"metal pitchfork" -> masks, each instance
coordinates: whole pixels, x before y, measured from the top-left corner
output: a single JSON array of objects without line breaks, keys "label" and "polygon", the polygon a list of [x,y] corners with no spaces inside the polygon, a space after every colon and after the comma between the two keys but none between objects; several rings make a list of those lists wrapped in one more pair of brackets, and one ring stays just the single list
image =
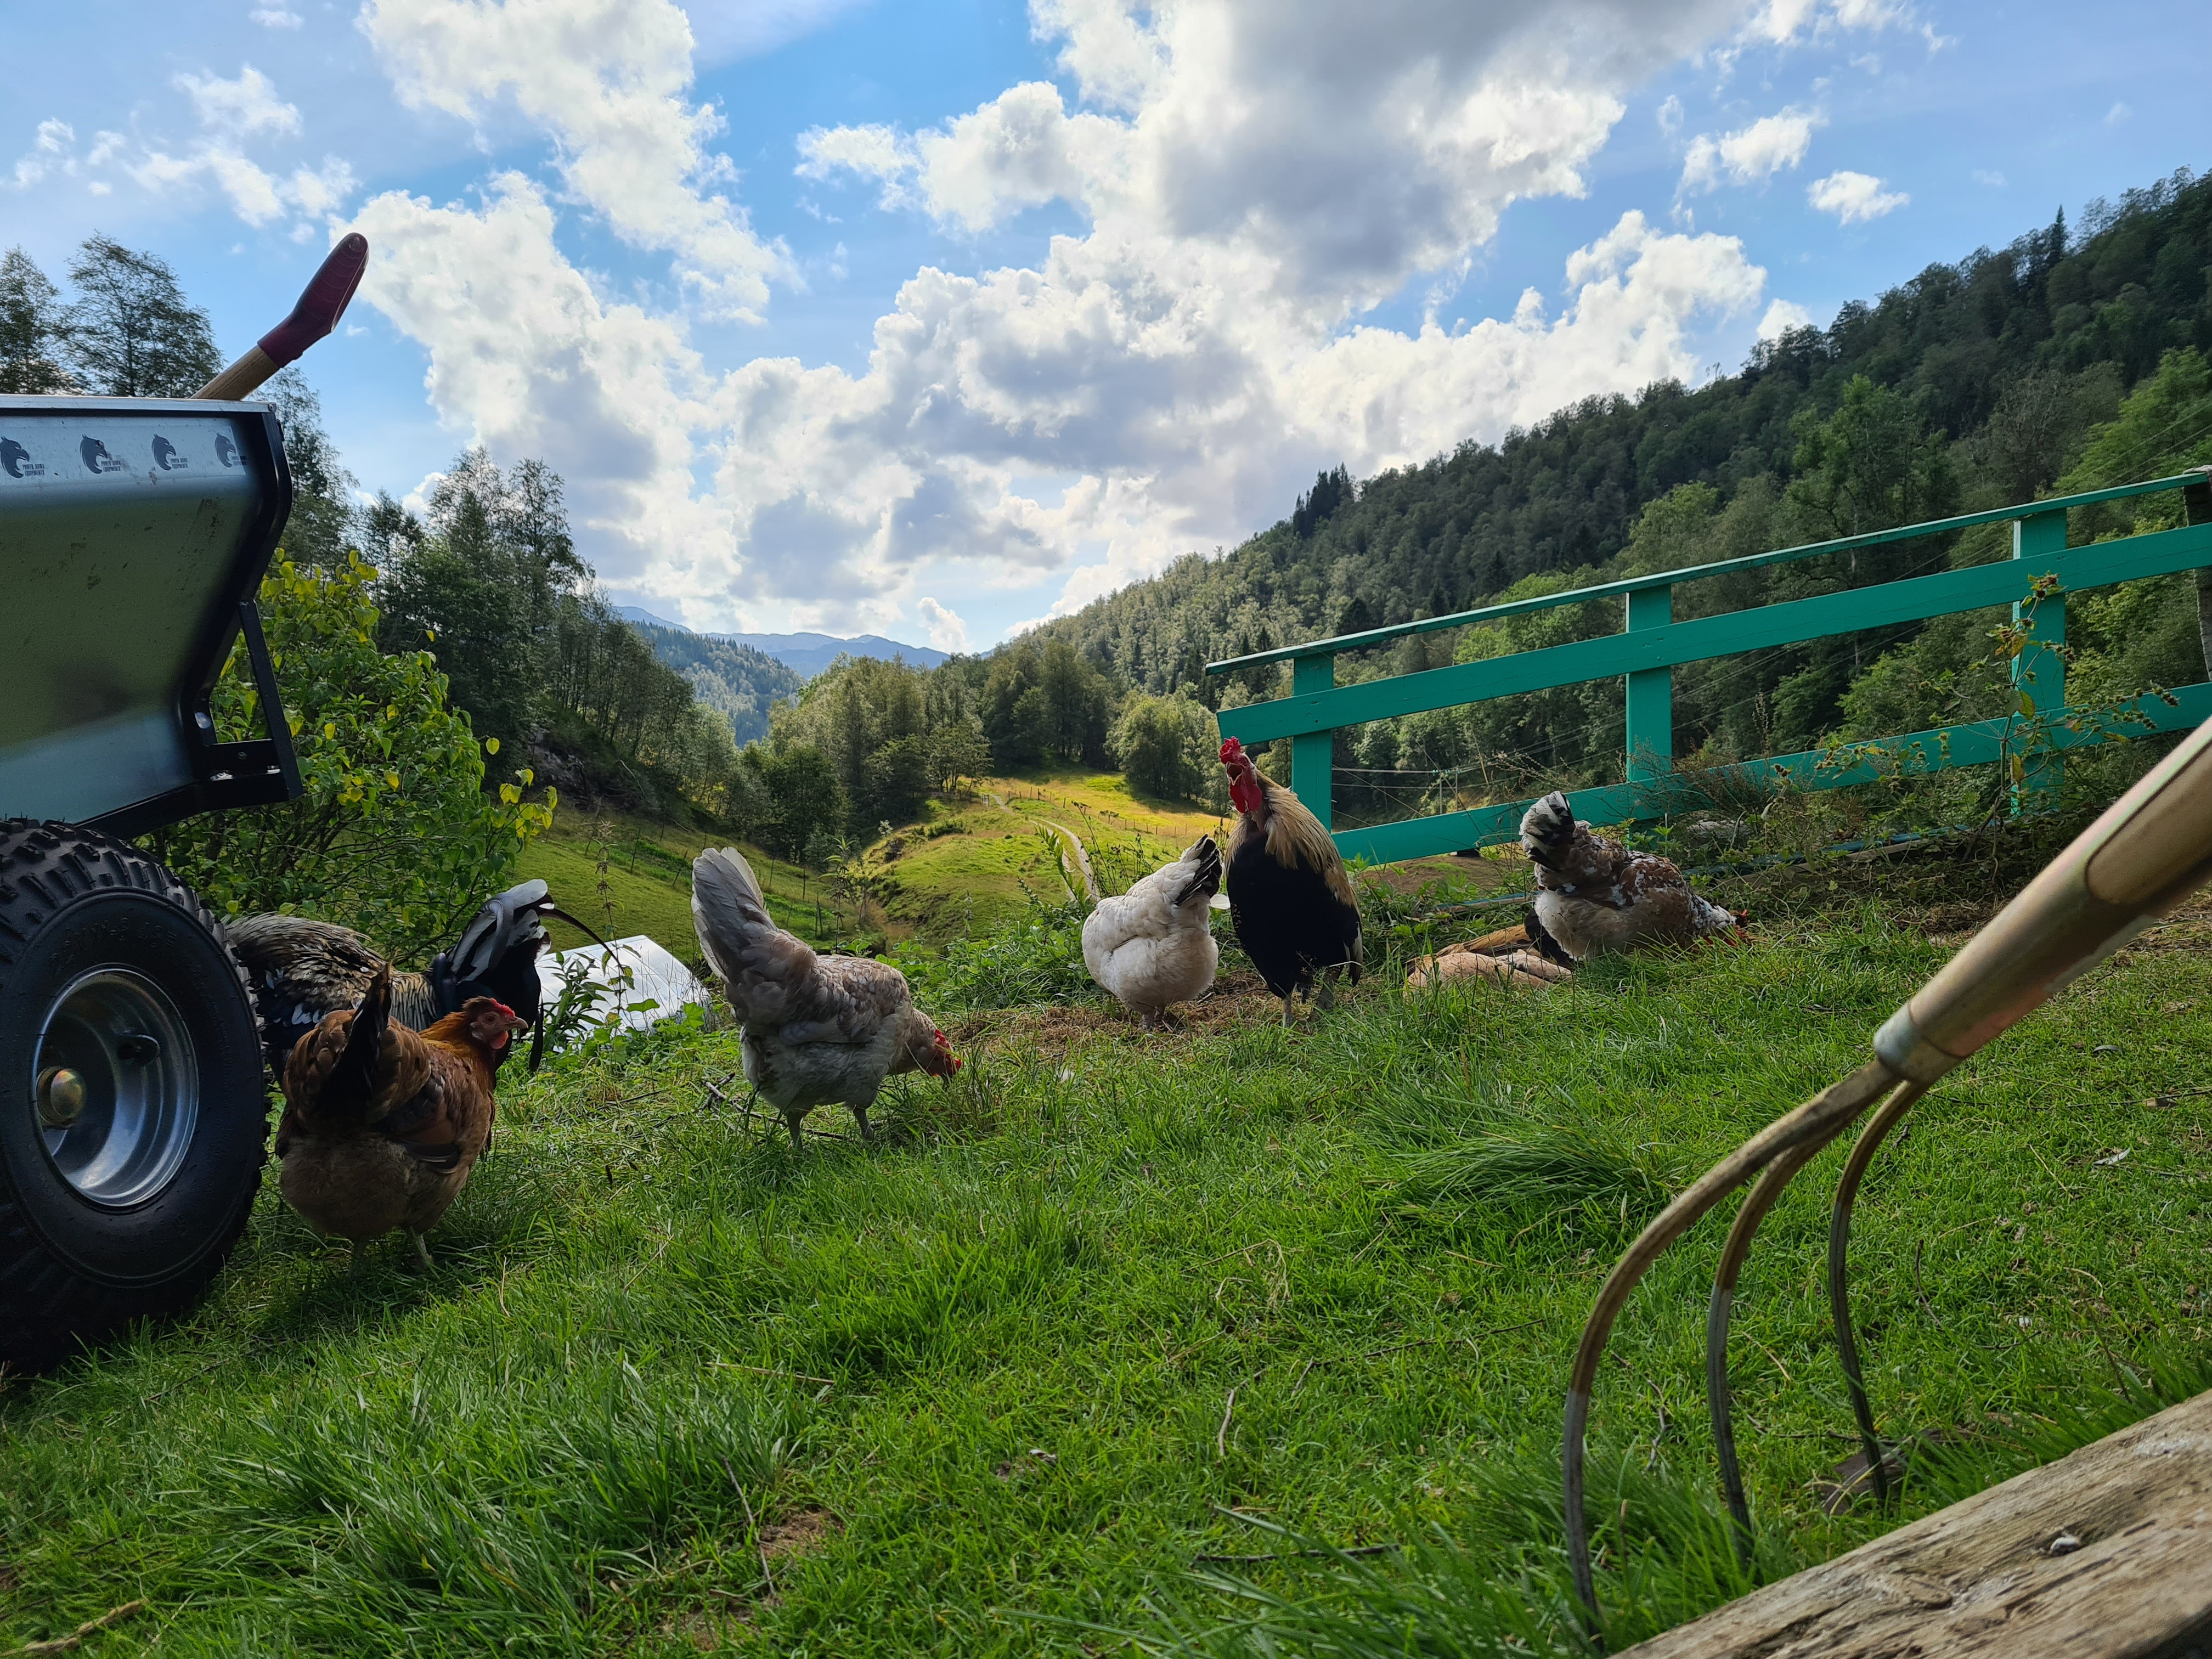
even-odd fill
[{"label": "metal pitchfork", "polygon": [[1890,1486],[1853,1339],[1846,1283],[1850,1206],[1875,1152],[1913,1104],[1942,1076],[2187,897],[2212,875],[2212,722],[2208,720],[2109,808],[1877,1030],[1872,1060],[1747,1139],[1675,1199],[1638,1237],[1603,1285],[1576,1354],[1565,1411],[1565,1517],[1574,1583],[1594,1637],[1601,1632],[1584,1504],[1585,1442],[1593,1384],[1614,1322],[1627,1297],[1656,1257],[1746,1179],[1758,1177],[1725,1240],[1706,1323],[1709,1405],[1738,1557],[1748,1571],[1753,1535],[1735,1448],[1726,1364],[1727,1339],[1737,1276],[1760,1223],[1795,1174],[1879,1099],[1882,1103],[1856,1144],[1838,1187],[1830,1232],[1829,1290],[1839,1353],[1871,1475],[1884,1501]]}]

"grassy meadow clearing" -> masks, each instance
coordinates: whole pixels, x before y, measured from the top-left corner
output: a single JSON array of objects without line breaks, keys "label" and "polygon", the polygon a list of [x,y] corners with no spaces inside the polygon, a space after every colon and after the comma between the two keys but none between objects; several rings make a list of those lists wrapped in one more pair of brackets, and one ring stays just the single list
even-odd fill
[{"label": "grassy meadow clearing", "polygon": [[[1753,1129],[1856,1063],[1879,1021],[1948,951],[1871,909],[1770,927],[1747,945],[1595,964],[1562,990],[1405,997],[1382,970],[1331,1015],[1288,1033],[1247,976],[1233,977],[1181,1035],[1153,1037],[1105,1005],[937,1011],[969,1062],[950,1085],[896,1085],[878,1109],[888,1144],[863,1148],[842,1111],[817,1113],[803,1153],[744,1104],[730,1035],[668,1028],[507,1082],[498,1139],[417,1272],[388,1243],[357,1277],[267,1189],[218,1294],[191,1318],[0,1392],[0,1653],[143,1597],[145,1610],[87,1641],[88,1653],[222,1654],[1574,1653],[1556,1491],[1561,1395],[1572,1342],[1610,1261],[1668,1193]],[[2203,912],[2149,934],[1939,1087],[1878,1160],[1856,1212],[1855,1275],[1870,1387],[1887,1431],[1944,1430],[1954,1462],[1915,1479],[1901,1511],[1825,1513],[1817,1485],[1855,1448],[1822,1289],[1826,1201],[1844,1146],[1824,1154],[1769,1218],[1743,1281],[1731,1356],[1763,1572],[1784,1573],[2201,1387],[2212,1235],[2203,1208],[2212,1130],[2212,921]],[[1625,1313],[1599,1385],[1592,1488],[1614,1648],[1734,1595],[1701,1387],[1705,1297],[1726,1218],[1716,1214],[1660,1262]]]},{"label": "grassy meadow clearing", "polygon": [[[830,882],[749,845],[746,848],[778,923],[817,946],[866,939],[934,944],[996,934],[1020,922],[1033,907],[1079,895],[1084,882],[1066,836],[1080,841],[1103,891],[1118,893],[1223,823],[1192,803],[1155,800],[1133,793],[1122,775],[1062,766],[976,781],[955,801],[930,799],[921,819],[854,849],[866,891],[860,902]],[[622,813],[563,812],[548,834],[524,849],[516,878],[543,878],[563,906],[611,938],[645,933],[686,961],[698,957],[690,905],[690,860],[716,836]],[[1393,866],[1373,878],[1407,890],[1439,879],[1470,890],[1498,889],[1504,872],[1492,864],[1437,858]],[[556,921],[549,927],[558,949],[586,943],[582,934]]]}]

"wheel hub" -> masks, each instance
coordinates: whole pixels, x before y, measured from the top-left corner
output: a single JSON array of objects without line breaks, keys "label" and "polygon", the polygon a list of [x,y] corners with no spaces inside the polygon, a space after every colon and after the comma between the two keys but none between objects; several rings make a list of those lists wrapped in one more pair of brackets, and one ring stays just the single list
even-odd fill
[{"label": "wheel hub", "polygon": [[100,968],[77,977],[51,1005],[33,1058],[31,1102],[46,1155],[64,1181],[83,1199],[106,1208],[125,1208],[151,1200],[173,1180],[191,1146],[199,1109],[198,1070],[188,1030],[171,999],[154,981],[125,968]]}]

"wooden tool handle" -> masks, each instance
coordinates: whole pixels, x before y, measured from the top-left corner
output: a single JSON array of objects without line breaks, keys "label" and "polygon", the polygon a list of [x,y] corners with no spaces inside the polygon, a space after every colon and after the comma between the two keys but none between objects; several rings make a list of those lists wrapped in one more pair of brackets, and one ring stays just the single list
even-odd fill
[{"label": "wooden tool handle", "polygon": [[1934,1081],[2175,906],[2212,875],[2212,721],[2207,721],[2142,779],[2055,860],[1881,1029],[1875,1048],[1891,1070],[1923,1084]]},{"label": "wooden tool handle", "polygon": [[368,246],[364,237],[355,232],[342,238],[322,264],[287,318],[194,395],[203,400],[234,401],[241,399],[332,331],[358,286],[368,263]]}]

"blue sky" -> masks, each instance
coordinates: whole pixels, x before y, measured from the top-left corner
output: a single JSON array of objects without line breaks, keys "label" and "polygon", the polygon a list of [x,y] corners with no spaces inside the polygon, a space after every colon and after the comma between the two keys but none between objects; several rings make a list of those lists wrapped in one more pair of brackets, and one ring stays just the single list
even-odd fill
[{"label": "blue sky", "polygon": [[374,264],[345,329],[305,360],[336,441],[364,485],[408,495],[471,441],[505,461],[542,455],[568,477],[581,543],[616,597],[707,628],[859,629],[969,648],[1280,517],[1321,465],[1365,474],[1503,432],[1576,398],[1737,365],[1759,337],[2112,194],[2212,158],[2193,76],[2212,36],[2200,5],[1966,4],[1952,0],[1588,0],[1533,8],[1483,0],[776,0],[679,8],[675,0],[254,0],[147,9],[89,0],[0,17],[0,245],[19,243],[59,279],[73,246],[95,228],[167,258],[234,351],[274,322],[337,234],[368,234]]}]

